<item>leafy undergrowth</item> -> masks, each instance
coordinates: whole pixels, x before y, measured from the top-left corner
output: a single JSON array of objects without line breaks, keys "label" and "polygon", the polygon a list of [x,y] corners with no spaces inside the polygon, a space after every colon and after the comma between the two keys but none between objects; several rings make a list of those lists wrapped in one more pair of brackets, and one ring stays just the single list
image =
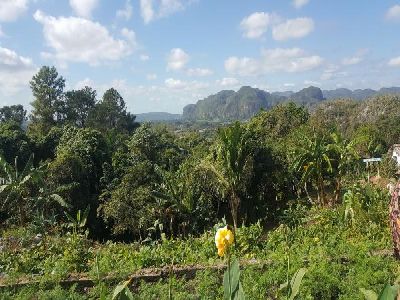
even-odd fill
[{"label": "leafy undergrowth", "polygon": [[[344,221],[344,208],[328,209],[314,208],[307,210],[300,206],[293,208],[279,227],[265,234],[259,224],[240,228],[237,233],[234,255],[243,260],[252,260],[269,262],[262,266],[246,266],[242,273],[242,284],[248,299],[285,299],[279,287],[300,268],[308,268],[300,289],[299,299],[364,299],[359,289],[363,288],[378,291],[388,282],[394,283],[400,274],[400,266],[391,255],[391,238],[383,202],[382,209],[356,213],[351,223]],[[143,268],[177,265],[213,265],[221,262],[216,253],[214,242],[214,231],[208,232],[197,238],[166,240],[148,245],[116,243],[94,244],[84,238],[46,236],[35,241],[27,238],[21,230],[3,234],[3,249],[0,253],[0,273],[4,274],[3,281],[11,283],[22,276],[27,276],[38,280],[37,285],[14,289],[2,289],[2,299],[97,299],[103,296],[110,297],[113,286],[102,281],[106,275],[114,275],[117,281]],[[168,299],[170,292],[174,299],[222,299],[222,271],[206,270],[197,272],[196,277],[190,280],[183,278],[160,279],[157,283],[137,282],[133,288],[136,299]],[[97,283],[94,288],[81,290],[74,288],[64,290],[56,283],[76,272],[83,273]]]}]

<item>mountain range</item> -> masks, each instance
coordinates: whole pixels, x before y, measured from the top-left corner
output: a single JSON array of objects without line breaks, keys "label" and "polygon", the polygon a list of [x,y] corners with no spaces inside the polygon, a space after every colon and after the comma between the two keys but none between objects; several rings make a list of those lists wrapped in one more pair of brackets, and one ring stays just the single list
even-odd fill
[{"label": "mountain range", "polygon": [[271,93],[255,88],[244,86],[236,92],[231,90],[224,90],[199,101],[195,104],[190,104],[184,107],[183,112],[182,119],[193,121],[199,120],[216,121],[224,121],[243,120],[248,119],[255,115],[261,109],[269,110],[274,105],[291,101],[304,106],[310,107],[322,101],[343,98],[358,100],[363,100],[376,95],[387,94],[400,94],[400,87],[383,88],[379,90],[365,89],[350,90],[342,88],[333,90],[321,90],[320,88],[312,86],[305,88],[297,92],[288,91]]},{"label": "mountain range", "polygon": [[277,104],[291,101],[304,106],[310,107],[322,101],[343,98],[358,100],[364,100],[373,96],[385,94],[400,94],[400,87],[382,88],[378,90],[368,89],[359,89],[353,90],[342,88],[331,90],[321,90],[320,88],[312,86],[305,88],[297,92],[289,91],[270,93],[266,91],[248,86],[243,86],[238,91],[228,90],[224,90],[200,100],[195,104],[190,104],[184,107],[182,115],[162,112],[155,112],[138,114],[136,120],[139,122],[157,122],[183,120],[188,121],[200,121],[200,120],[221,122],[225,121],[242,120],[249,119],[262,109],[267,110]]},{"label": "mountain range", "polygon": [[136,114],[136,119],[134,119],[138,122],[156,122],[175,121],[181,119],[182,115],[180,114],[175,114],[164,112],[150,112],[146,113]]}]

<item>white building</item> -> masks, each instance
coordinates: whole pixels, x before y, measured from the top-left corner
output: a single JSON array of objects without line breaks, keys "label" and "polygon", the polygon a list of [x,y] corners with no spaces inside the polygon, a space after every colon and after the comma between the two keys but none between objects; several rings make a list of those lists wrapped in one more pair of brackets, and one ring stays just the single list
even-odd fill
[{"label": "white building", "polygon": [[392,149],[392,157],[395,161],[396,160],[398,166],[400,167],[400,144],[394,144],[392,147],[393,151]]}]

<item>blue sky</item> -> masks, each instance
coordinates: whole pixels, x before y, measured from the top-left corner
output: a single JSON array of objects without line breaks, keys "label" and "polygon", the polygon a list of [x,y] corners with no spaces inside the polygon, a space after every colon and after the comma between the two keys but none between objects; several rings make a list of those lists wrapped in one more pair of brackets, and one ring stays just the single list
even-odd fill
[{"label": "blue sky", "polygon": [[400,86],[400,42],[398,35],[400,28],[400,1],[326,0],[117,0],[0,0],[0,106],[22,103],[30,110],[29,103],[33,100],[29,87],[29,80],[42,65],[54,65],[67,81],[67,89],[76,89],[88,85],[96,89],[100,97],[105,90],[111,87],[117,88],[126,100],[129,110],[135,113],[154,111],[181,112],[184,106],[223,89],[237,89],[244,84],[270,91],[298,90],[311,84],[326,89],[345,87],[352,89]]}]

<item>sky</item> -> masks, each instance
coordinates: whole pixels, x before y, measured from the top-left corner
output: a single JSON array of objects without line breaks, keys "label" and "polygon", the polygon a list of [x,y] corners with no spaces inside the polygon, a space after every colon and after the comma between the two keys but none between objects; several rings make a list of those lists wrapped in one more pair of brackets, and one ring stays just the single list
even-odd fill
[{"label": "sky", "polygon": [[107,88],[115,87],[125,99],[129,111],[136,113],[155,111],[181,113],[183,107],[218,91],[227,89],[238,90],[243,84],[269,91],[299,90],[312,84],[326,90],[342,87],[353,89],[400,86],[400,1],[378,0],[200,0],[0,0],[0,106],[22,104],[29,110],[33,99],[29,84],[30,80],[42,65],[54,66],[66,80],[66,90],[78,89],[88,85],[97,90],[99,99]]}]

